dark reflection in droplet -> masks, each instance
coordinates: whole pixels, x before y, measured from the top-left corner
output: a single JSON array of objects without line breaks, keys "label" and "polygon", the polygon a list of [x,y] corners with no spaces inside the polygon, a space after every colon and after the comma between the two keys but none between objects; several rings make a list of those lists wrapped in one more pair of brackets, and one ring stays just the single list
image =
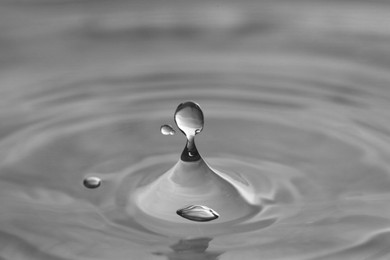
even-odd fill
[{"label": "dark reflection in droplet", "polygon": [[184,161],[196,161],[200,159],[200,156],[195,145],[195,135],[201,132],[203,128],[204,124],[204,118],[203,113],[200,107],[196,102],[188,101],[180,104],[177,108],[174,115],[174,120],[178,127],[183,133],[187,139],[187,143],[185,148],[182,153],[181,158]]},{"label": "dark reflection in droplet", "polygon": [[164,135],[175,135],[176,132],[171,125],[162,125],[160,129],[161,133]]},{"label": "dark reflection in droplet", "polygon": [[88,177],[84,179],[83,183],[86,188],[93,189],[98,188],[101,184],[101,179],[97,177]]},{"label": "dark reflection in droplet", "polygon": [[193,205],[177,210],[177,214],[184,218],[194,221],[203,222],[211,221],[216,219],[220,216],[217,212],[210,208],[205,206],[197,205]]},{"label": "dark reflection in droplet", "polygon": [[154,255],[163,256],[161,255],[168,257],[169,260],[177,260],[181,259],[198,260],[216,260],[224,252],[205,252],[209,246],[209,242],[213,239],[205,237],[204,238],[186,239],[181,239],[175,244],[169,247],[174,251],[172,252],[157,252],[153,253]]}]

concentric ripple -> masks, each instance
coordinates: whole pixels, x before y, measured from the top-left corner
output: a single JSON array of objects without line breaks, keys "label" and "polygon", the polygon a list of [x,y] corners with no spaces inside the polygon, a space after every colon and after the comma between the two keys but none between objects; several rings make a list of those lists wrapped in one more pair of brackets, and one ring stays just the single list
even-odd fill
[{"label": "concentric ripple", "polygon": [[[5,30],[0,39],[0,49],[3,62],[1,71],[0,184],[0,258],[28,260],[98,259],[305,259],[388,259],[390,184],[390,119],[389,32],[387,27],[389,6],[385,3],[356,1],[322,2],[294,1],[294,5],[281,1],[242,1],[239,5],[194,3],[191,9],[184,4],[165,3],[173,8],[162,9],[158,2],[145,6],[114,1],[110,7],[83,1],[88,8],[79,8],[77,1],[62,1],[61,7],[41,1],[38,9],[31,2],[1,3],[1,25]],[[175,186],[167,176],[176,170],[192,172],[193,168],[179,163],[184,137],[175,129],[172,114],[178,104],[187,100],[198,101],[205,113],[205,125],[201,135],[197,136],[197,148],[204,161],[195,167],[211,170],[227,185],[202,185],[180,180],[186,187]],[[175,213],[191,205],[203,205],[218,212],[219,217],[208,222],[193,222]]]}]

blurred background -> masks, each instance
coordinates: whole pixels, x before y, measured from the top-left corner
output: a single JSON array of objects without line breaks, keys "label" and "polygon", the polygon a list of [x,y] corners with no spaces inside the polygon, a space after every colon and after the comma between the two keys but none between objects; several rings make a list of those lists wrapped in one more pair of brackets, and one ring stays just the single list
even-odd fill
[{"label": "blurred background", "polygon": [[[330,1],[320,0],[282,0],[198,1],[152,0],[146,1],[98,0],[0,0],[0,88],[3,108],[23,105],[20,94],[32,88],[38,88],[48,84],[53,88],[58,87],[58,82],[83,77],[90,77],[131,73],[147,70],[152,66],[168,70],[180,62],[181,66],[188,66],[188,70],[197,63],[204,63],[229,59],[228,66],[236,67],[235,60],[240,59],[274,60],[280,63],[286,63],[299,57],[313,60],[326,58],[329,62],[336,61],[340,63],[347,61],[388,69],[390,64],[390,46],[389,42],[390,30],[390,5],[388,1],[380,0],[371,1],[351,0]],[[106,88],[111,84],[105,82]]]}]

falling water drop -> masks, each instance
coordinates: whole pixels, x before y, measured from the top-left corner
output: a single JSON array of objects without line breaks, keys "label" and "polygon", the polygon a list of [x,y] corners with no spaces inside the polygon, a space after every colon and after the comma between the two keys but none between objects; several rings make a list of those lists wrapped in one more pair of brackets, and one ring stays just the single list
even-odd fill
[{"label": "falling water drop", "polygon": [[205,222],[217,219],[220,216],[217,212],[210,208],[205,206],[199,205],[193,205],[177,210],[177,214],[184,218],[194,221],[203,222]]},{"label": "falling water drop", "polygon": [[195,135],[201,132],[203,128],[204,124],[204,118],[203,113],[200,107],[196,102],[188,101],[180,104],[177,108],[174,115],[174,119],[176,124],[181,131],[187,138],[187,142],[186,146],[181,155],[181,160],[186,161],[197,161],[201,158],[199,154],[195,145]]},{"label": "falling water drop", "polygon": [[88,177],[84,179],[83,183],[86,188],[93,189],[98,188],[101,184],[101,179],[97,177]]},{"label": "falling water drop", "polygon": [[160,129],[161,133],[164,135],[175,135],[176,132],[171,125],[164,124],[166,125],[162,125]]}]

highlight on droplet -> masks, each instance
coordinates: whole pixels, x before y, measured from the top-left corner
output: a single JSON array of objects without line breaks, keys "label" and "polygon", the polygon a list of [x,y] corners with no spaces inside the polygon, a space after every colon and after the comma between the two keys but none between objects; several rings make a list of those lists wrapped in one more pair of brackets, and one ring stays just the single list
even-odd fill
[{"label": "highlight on droplet", "polygon": [[91,176],[92,177],[88,177],[83,180],[83,183],[86,188],[93,189],[98,188],[101,184],[101,180],[100,178]]},{"label": "highlight on droplet", "polygon": [[177,214],[182,217],[192,221],[202,222],[206,222],[211,221],[216,219],[220,216],[217,212],[210,208],[206,206],[198,205],[191,205],[184,208],[177,210]]},{"label": "highlight on droplet", "polygon": [[161,133],[164,135],[175,135],[176,132],[171,125],[165,124],[166,125],[162,125],[160,129]]}]

